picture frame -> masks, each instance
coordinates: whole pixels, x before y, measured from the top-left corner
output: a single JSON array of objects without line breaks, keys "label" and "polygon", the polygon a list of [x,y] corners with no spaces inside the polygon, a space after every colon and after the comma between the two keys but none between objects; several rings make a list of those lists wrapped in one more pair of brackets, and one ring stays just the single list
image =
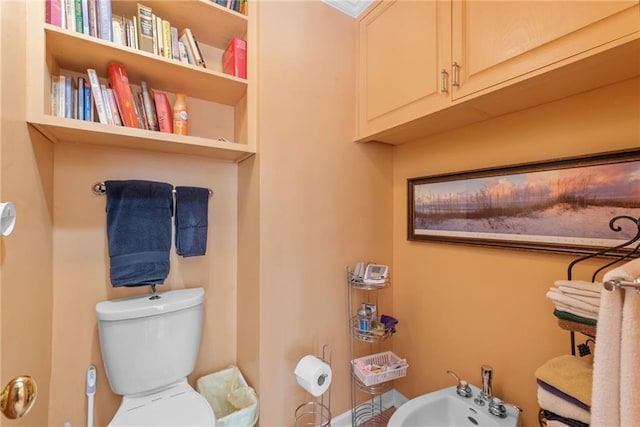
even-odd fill
[{"label": "picture frame", "polygon": [[593,254],[603,249],[618,246],[617,253],[630,253],[640,236],[640,149],[635,149],[538,162],[412,178],[407,180],[408,207],[407,238],[411,241],[428,241],[584,254]]}]

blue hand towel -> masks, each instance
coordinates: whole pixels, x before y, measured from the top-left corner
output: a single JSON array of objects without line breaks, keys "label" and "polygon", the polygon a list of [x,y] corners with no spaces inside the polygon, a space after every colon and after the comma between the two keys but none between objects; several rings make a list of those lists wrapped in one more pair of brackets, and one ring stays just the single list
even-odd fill
[{"label": "blue hand towel", "polygon": [[186,257],[205,255],[207,243],[208,219],[208,206],[209,190],[205,188],[177,186],[175,190],[176,204],[175,224],[176,232],[176,250],[179,255]]},{"label": "blue hand towel", "polygon": [[170,266],[169,257],[171,246],[171,241],[173,202],[172,186],[166,183],[135,180],[127,181],[105,181],[107,201],[106,205],[108,245],[110,260],[110,278],[113,286],[141,286],[155,284],[162,284],[168,275]]}]

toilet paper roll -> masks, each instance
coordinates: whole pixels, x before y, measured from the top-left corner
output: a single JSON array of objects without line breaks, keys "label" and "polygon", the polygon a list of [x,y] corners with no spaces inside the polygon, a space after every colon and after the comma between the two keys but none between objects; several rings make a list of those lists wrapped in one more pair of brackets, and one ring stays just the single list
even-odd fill
[{"label": "toilet paper roll", "polygon": [[5,202],[0,204],[0,233],[4,236],[8,236],[13,230],[15,225],[16,217],[15,205],[11,202]]},{"label": "toilet paper roll", "polygon": [[328,390],[332,377],[331,367],[321,359],[312,355],[305,355],[298,363],[294,372],[299,385],[315,397],[318,397]]}]

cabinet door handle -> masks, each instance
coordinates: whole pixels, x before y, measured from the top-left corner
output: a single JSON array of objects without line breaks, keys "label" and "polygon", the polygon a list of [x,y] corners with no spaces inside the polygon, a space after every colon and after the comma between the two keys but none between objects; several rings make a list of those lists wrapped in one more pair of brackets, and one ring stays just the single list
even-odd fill
[{"label": "cabinet door handle", "polygon": [[447,71],[443,68],[441,71],[441,87],[440,92],[443,93],[448,93],[448,89],[447,85],[448,75]]},{"label": "cabinet door handle", "polygon": [[457,62],[453,62],[452,67],[452,80],[451,85],[454,86],[458,87],[460,86],[459,81],[459,72],[460,66]]}]

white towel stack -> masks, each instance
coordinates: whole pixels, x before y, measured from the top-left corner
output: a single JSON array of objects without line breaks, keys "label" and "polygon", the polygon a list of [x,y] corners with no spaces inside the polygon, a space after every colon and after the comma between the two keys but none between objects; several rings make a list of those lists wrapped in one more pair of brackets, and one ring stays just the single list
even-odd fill
[{"label": "white towel stack", "polygon": [[588,319],[597,320],[600,307],[600,300],[602,287],[602,283],[577,280],[556,280],[553,287],[546,293],[546,297],[550,299],[554,304],[557,310],[565,312],[580,317]]}]

